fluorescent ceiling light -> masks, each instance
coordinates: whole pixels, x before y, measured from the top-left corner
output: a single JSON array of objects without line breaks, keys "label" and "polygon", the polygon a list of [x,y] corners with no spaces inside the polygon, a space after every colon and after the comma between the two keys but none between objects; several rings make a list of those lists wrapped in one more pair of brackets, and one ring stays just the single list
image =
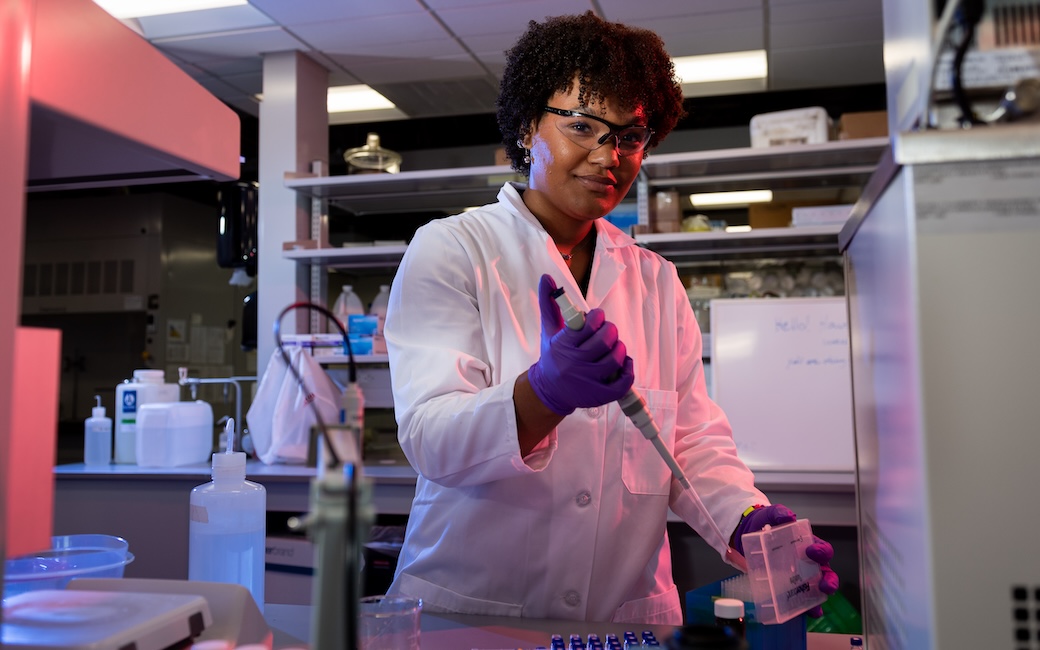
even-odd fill
[{"label": "fluorescent ceiling light", "polygon": [[741,191],[695,194],[690,195],[691,203],[696,207],[738,206],[753,203],[772,202],[772,190],[750,190],[748,191]]},{"label": "fluorescent ceiling light", "polygon": [[329,113],[335,113],[384,109],[392,109],[396,106],[380,94],[366,85],[334,86],[328,89],[327,109]]},{"label": "fluorescent ceiling light", "polygon": [[675,71],[683,84],[755,79],[763,79],[767,77],[768,67],[765,50],[748,51],[681,57],[673,58]]},{"label": "fluorescent ceiling light", "polygon": [[242,5],[248,5],[247,0],[95,0],[95,2],[116,19],[126,19],[194,11]]}]

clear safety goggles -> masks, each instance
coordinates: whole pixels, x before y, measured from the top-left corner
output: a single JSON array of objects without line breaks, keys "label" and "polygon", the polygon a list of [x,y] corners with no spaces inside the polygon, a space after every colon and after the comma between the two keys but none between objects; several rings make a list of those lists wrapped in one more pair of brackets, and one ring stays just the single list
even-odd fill
[{"label": "clear safety goggles", "polygon": [[643,125],[617,125],[599,117],[576,111],[544,106],[543,111],[569,119],[559,120],[555,123],[559,131],[575,144],[588,150],[596,150],[613,138],[618,155],[627,156],[642,152],[654,133],[653,129]]}]

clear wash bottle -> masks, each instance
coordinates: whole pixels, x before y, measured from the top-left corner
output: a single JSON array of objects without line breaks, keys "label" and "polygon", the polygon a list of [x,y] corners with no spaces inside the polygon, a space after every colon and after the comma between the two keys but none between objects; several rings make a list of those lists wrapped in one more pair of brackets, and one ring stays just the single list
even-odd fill
[{"label": "clear wash bottle", "polygon": [[226,451],[212,455],[212,481],[194,488],[190,496],[189,549],[189,580],[232,583],[240,584],[249,590],[262,613],[264,605],[265,551],[266,533],[266,490],[262,485],[246,480],[246,455],[242,452],[234,452],[234,420],[229,418],[225,430],[227,438]]}]

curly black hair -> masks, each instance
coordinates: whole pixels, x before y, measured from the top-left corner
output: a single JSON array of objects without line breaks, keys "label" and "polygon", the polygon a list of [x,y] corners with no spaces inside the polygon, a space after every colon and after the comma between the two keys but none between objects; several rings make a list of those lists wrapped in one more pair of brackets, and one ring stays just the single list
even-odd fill
[{"label": "curly black hair", "polygon": [[575,77],[579,75],[579,96],[583,104],[609,99],[626,112],[642,106],[654,134],[646,148],[655,147],[675,126],[684,115],[682,91],[671,61],[659,36],[650,31],[603,20],[590,11],[581,15],[550,17],[543,23],[530,21],[527,30],[508,52],[497,101],[497,119],[507,154],[515,170],[526,175],[530,173],[530,164],[523,161],[525,150],[516,143],[526,136],[532,123],[537,123],[549,98],[557,92],[569,92]]}]

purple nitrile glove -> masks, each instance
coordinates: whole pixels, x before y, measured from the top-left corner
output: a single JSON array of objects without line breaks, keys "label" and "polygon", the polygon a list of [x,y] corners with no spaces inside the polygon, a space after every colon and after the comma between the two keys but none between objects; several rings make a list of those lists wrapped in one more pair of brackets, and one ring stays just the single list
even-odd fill
[{"label": "purple nitrile glove", "polygon": [[576,331],[567,327],[553,295],[557,287],[551,276],[543,275],[539,283],[539,302],[541,317],[541,357],[529,369],[528,378],[533,391],[547,407],[558,415],[568,415],[577,408],[598,406],[620,399],[628,392],[634,380],[633,362],[626,354],[626,346],[619,340],[616,326],[606,320],[602,309],[593,309],[586,315],[584,327]]},{"label": "purple nitrile glove", "polygon": [[[742,538],[744,534],[760,531],[767,525],[774,526],[794,522],[797,516],[789,509],[782,505],[771,505],[755,509],[742,519],[734,532],[734,548],[743,555],[743,547]],[[829,595],[838,591],[839,581],[837,574],[830,568],[829,563],[834,553],[832,545],[814,535],[814,541],[806,550],[806,557],[820,565],[821,573],[818,586],[821,592]],[[809,616],[818,618],[823,615],[822,606],[817,606],[807,612]]]}]

